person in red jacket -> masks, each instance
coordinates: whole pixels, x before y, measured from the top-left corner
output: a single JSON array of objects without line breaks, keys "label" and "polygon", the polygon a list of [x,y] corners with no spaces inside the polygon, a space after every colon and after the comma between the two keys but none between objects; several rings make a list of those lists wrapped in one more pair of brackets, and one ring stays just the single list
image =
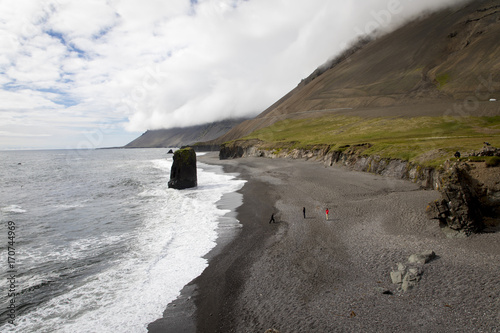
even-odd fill
[{"label": "person in red jacket", "polygon": [[329,210],[327,207],[325,213],[326,211],[326,220],[328,220]]}]

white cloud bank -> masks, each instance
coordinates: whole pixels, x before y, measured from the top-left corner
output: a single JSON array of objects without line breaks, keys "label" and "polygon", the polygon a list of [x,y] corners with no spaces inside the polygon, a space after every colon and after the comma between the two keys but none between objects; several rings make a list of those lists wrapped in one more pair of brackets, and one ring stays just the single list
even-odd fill
[{"label": "white cloud bank", "polygon": [[91,146],[124,145],[143,130],[193,125],[233,117],[256,115],[282,96],[320,65],[339,52],[360,33],[389,29],[426,9],[434,9],[457,2],[445,0],[226,0],[146,0],[142,1],[126,0],[44,0],[0,0],[0,148],[70,148],[82,147],[83,133],[99,132]]}]

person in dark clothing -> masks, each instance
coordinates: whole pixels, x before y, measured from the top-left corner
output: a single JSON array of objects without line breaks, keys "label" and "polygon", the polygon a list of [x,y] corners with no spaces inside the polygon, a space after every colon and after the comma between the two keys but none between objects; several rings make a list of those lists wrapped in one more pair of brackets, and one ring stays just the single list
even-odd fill
[{"label": "person in dark clothing", "polygon": [[275,219],[274,218],[274,213],[273,215],[272,213],[271,218],[269,222],[271,224],[272,223],[276,223]]},{"label": "person in dark clothing", "polygon": [[306,209],[307,208],[303,207],[303,214],[304,220],[306,217]]}]

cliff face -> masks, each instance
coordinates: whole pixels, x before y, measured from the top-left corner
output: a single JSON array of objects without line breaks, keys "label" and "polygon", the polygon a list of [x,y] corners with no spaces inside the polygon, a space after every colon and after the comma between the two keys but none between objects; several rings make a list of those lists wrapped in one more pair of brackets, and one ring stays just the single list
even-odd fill
[{"label": "cliff face", "polygon": [[253,141],[236,141],[222,145],[219,155],[220,159],[226,159],[246,157],[284,158],[314,160],[322,163],[326,166],[343,166],[356,171],[369,172],[394,178],[408,180],[417,183],[424,188],[440,190],[441,186],[441,178],[439,173],[433,168],[428,168],[402,160],[382,158],[378,156],[364,156],[363,151],[369,148],[370,144],[365,144],[346,147],[343,151],[334,150],[328,145],[315,146],[308,149],[298,149],[294,148],[286,149],[269,149],[261,142],[255,140]]},{"label": "cliff face", "polygon": [[[437,219],[449,238],[467,236],[475,232],[481,231],[488,227],[488,220],[493,228],[498,228],[498,217],[500,213],[500,174],[497,167],[484,168],[481,162],[472,162],[448,161],[439,169],[428,167],[402,160],[363,155],[363,151],[369,148],[371,144],[364,144],[347,147],[341,151],[332,149],[327,145],[312,147],[308,149],[282,148],[276,149],[266,148],[264,143],[257,140],[249,141],[242,140],[224,144],[221,148],[219,155],[220,159],[227,159],[245,157],[284,158],[314,160],[322,163],[326,166],[342,166],[357,171],[368,172],[388,177],[406,180],[419,184],[422,188],[438,190],[442,194],[442,199],[429,203],[426,212],[429,219]],[[500,149],[486,147],[478,155],[483,156],[495,156],[500,157]],[[486,150],[494,155],[481,155]],[[484,179],[490,180],[487,184]]]}]

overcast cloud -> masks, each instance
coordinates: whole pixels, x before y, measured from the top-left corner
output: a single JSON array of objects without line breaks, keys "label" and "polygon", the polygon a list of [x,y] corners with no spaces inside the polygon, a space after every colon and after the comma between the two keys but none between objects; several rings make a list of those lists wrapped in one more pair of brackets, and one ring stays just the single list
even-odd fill
[{"label": "overcast cloud", "polygon": [[0,149],[27,148],[89,148],[124,145],[146,130],[194,125],[230,117],[255,116],[288,92],[320,65],[338,53],[360,34],[389,29],[427,9],[434,9],[458,1],[428,0],[169,0],[87,0],[83,1],[53,0],[0,0]]}]

